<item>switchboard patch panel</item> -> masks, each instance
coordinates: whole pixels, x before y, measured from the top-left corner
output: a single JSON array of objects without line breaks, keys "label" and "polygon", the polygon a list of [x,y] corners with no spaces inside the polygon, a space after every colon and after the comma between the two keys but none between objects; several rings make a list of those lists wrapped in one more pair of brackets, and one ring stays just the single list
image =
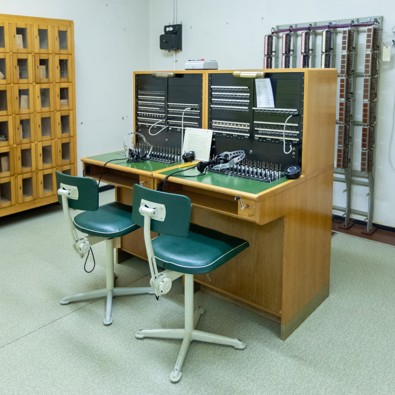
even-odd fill
[{"label": "switchboard patch panel", "polygon": [[[141,158],[148,151],[150,159],[162,161],[176,161],[181,160],[182,133],[187,127],[212,129],[213,135],[210,155],[211,165],[207,165],[207,171],[218,172],[230,176],[254,179],[268,183],[284,176],[284,170],[289,166],[302,166],[303,115],[304,101],[304,74],[300,72],[274,73],[247,73],[247,78],[241,72],[201,72],[196,74],[182,74],[180,78],[176,72],[165,78],[149,74],[137,74],[135,78],[136,100],[136,147]],[[274,107],[263,107],[258,99],[256,78],[266,78],[270,80],[274,103]],[[241,150],[246,154],[243,159],[224,167],[215,166],[215,158],[223,152],[235,152]],[[202,90],[203,76],[207,76],[207,89]],[[207,114],[207,123],[203,125],[203,112]],[[204,99],[203,92],[208,95]],[[204,111],[203,104],[208,107]]]},{"label": "switchboard patch panel", "polygon": [[143,153],[149,146],[152,160],[175,160],[181,158],[181,144],[182,138],[181,134],[187,127],[202,128],[202,74],[194,74],[160,73],[160,75],[152,74],[138,74],[135,78],[135,97],[136,103],[135,120],[137,135],[135,144],[137,149]]},{"label": "switchboard patch panel", "polygon": [[269,162],[276,166],[284,168],[289,165],[301,165],[301,149],[303,122],[303,98],[304,80],[300,73],[288,73],[281,75],[273,73],[267,73],[262,77],[270,79],[274,97],[275,107],[267,108],[257,107],[257,94],[255,86],[255,78],[241,78],[232,74],[214,74],[209,77],[209,126],[213,131],[216,152],[229,151],[242,148],[246,151],[246,161],[245,165],[254,167],[254,163],[264,163]]}]

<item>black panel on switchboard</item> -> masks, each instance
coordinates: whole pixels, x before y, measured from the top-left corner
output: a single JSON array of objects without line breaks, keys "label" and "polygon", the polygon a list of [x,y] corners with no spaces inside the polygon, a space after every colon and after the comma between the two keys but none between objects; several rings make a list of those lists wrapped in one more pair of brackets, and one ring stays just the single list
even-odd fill
[{"label": "black panel on switchboard", "polygon": [[265,73],[263,78],[269,78],[272,88],[274,104],[273,108],[267,107],[257,107],[257,95],[255,95],[254,106],[254,125],[253,138],[263,155],[272,158],[283,167],[290,165],[301,165],[301,157],[303,122],[304,94],[304,78],[303,73],[295,72],[296,73]]},{"label": "black panel on switchboard", "polygon": [[143,133],[155,124],[164,124],[166,120],[166,109],[167,87],[167,78],[157,78],[149,74],[143,74],[136,77],[135,86],[135,95],[136,105],[135,122],[137,127],[137,131]]},{"label": "black panel on switchboard", "polygon": [[288,72],[286,73],[265,73],[263,78],[269,78],[273,89],[274,103],[276,108],[296,108],[301,114],[303,110],[304,79],[303,73],[299,72]]},{"label": "black panel on switchboard", "polygon": [[209,79],[209,107],[208,111],[209,119],[209,128],[219,132],[225,135],[229,138],[242,139],[248,139],[252,130],[252,115],[253,95],[254,79],[239,78],[229,73],[221,73],[217,74],[210,74]]},{"label": "black panel on switchboard", "polygon": [[160,151],[180,154],[181,150],[181,131],[188,127],[200,128],[202,125],[202,74],[165,73],[161,74],[156,75],[154,74],[139,74],[135,76],[136,96],[136,119],[137,143],[141,145],[144,143],[154,147],[154,151]]},{"label": "black panel on switchboard", "polygon": [[168,78],[167,119],[168,117],[168,124],[170,129],[180,131],[182,124],[184,129],[188,127],[202,128],[202,122],[201,114],[202,104],[202,74],[175,74],[174,77]]},{"label": "black panel on switchboard", "polygon": [[[262,77],[251,77],[252,73],[246,78],[228,73],[214,73],[209,76],[209,126],[213,131],[214,146],[217,154],[226,151],[244,150],[246,155],[244,163],[249,166],[266,166],[283,169],[290,165],[301,165],[301,148],[303,123],[303,96],[304,86],[303,73],[264,73]],[[272,88],[274,107],[257,107],[257,101],[256,78],[269,78]]]}]

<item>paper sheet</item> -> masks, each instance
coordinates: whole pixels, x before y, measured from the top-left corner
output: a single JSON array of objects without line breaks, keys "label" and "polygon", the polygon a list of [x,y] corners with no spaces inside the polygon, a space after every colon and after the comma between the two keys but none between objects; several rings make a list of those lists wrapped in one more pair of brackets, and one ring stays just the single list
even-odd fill
[{"label": "paper sheet", "polygon": [[257,107],[268,107],[273,108],[274,106],[274,100],[272,87],[270,78],[256,78],[255,81],[256,87]]},{"label": "paper sheet", "polygon": [[195,151],[195,159],[201,161],[208,161],[209,159],[211,147],[212,137],[212,130],[208,129],[192,128],[186,128],[185,133],[183,146],[182,153],[190,151]]}]

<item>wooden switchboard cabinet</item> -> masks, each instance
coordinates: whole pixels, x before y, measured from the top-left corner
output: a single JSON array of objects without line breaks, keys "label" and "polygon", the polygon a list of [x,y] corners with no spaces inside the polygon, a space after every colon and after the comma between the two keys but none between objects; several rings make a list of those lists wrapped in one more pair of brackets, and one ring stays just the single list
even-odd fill
[{"label": "wooden switchboard cabinet", "polygon": [[[166,190],[190,196],[193,205],[192,222],[248,240],[251,246],[239,256],[206,276],[196,276],[194,280],[206,288],[229,298],[280,323],[282,339],[286,338],[329,296],[332,199],[336,113],[337,73],[335,69],[306,69],[247,70],[245,71],[226,70],[183,72],[134,72],[136,130],[150,140],[150,130],[155,130],[155,145],[180,144],[180,138],[169,139],[170,133],[180,133],[183,128],[173,119],[176,112],[181,120],[184,112],[184,128],[198,119],[203,128],[212,129],[217,152],[244,150],[246,155],[246,166],[255,169],[269,162],[269,169],[283,169],[288,165],[301,167],[300,178],[264,183],[254,179],[256,172],[231,175],[209,174],[184,177],[175,174],[166,181]],[[269,80],[273,95],[273,106],[260,105],[258,88],[265,78]],[[154,172],[151,184],[140,177],[139,182],[154,188],[168,176],[169,172]],[[129,166],[126,170],[114,164],[118,184],[122,170],[126,174],[129,184],[125,180],[121,186],[132,185]],[[120,186],[118,196],[122,202],[130,201],[131,190]],[[135,243],[128,241],[129,235],[123,239],[122,249],[134,253]],[[185,76],[201,76],[202,88],[197,83],[194,89]],[[174,90],[174,78],[186,83],[184,89]]]}]

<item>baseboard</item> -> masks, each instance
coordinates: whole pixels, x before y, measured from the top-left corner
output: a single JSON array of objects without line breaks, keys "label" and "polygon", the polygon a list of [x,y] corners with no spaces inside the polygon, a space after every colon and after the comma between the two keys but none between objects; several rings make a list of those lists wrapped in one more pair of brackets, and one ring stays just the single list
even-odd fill
[{"label": "baseboard", "polygon": [[[391,232],[395,232],[395,228],[393,227],[388,226],[374,223],[371,225],[375,228]],[[355,224],[359,225],[366,226],[366,221],[361,220],[357,219],[351,218],[351,221]],[[332,215],[332,219],[343,221],[344,219],[344,217],[340,215]]]}]

